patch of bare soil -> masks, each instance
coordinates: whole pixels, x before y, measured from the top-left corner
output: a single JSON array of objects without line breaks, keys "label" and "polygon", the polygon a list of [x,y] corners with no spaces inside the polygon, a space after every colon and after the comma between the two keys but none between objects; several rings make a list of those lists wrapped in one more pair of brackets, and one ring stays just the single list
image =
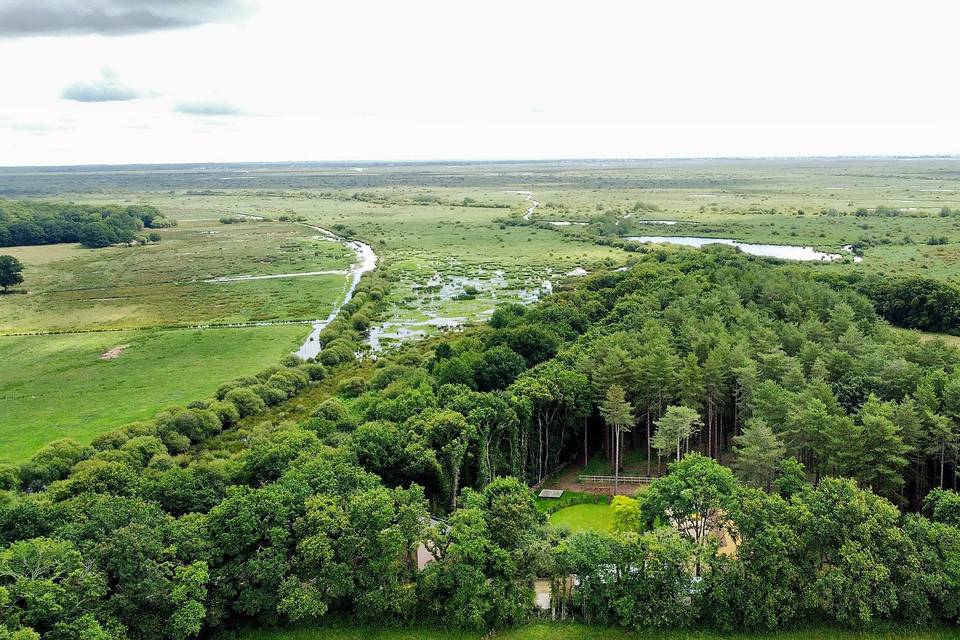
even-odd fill
[{"label": "patch of bare soil", "polygon": [[118,358],[125,350],[129,345],[118,345],[108,350],[99,356],[99,360],[112,360]]}]

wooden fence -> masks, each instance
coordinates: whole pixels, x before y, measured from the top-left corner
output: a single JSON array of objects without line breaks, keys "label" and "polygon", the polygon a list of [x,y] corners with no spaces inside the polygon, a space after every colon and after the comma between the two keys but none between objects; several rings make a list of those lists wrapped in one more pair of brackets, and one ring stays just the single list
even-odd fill
[{"label": "wooden fence", "polygon": [[[597,484],[613,484],[616,480],[613,475],[578,475],[578,482],[582,484],[592,483]],[[657,478],[656,477],[633,475],[620,475],[618,481],[624,484],[648,484]]]}]

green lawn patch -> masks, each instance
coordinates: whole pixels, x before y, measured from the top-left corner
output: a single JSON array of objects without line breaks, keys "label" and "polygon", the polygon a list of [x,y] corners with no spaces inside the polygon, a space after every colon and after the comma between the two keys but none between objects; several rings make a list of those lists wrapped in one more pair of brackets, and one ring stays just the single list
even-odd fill
[{"label": "green lawn patch", "polygon": [[613,521],[613,510],[609,504],[603,502],[599,504],[586,503],[574,505],[557,510],[550,517],[549,521],[551,525],[567,529],[573,533],[585,531],[600,531],[607,532],[612,529]]}]

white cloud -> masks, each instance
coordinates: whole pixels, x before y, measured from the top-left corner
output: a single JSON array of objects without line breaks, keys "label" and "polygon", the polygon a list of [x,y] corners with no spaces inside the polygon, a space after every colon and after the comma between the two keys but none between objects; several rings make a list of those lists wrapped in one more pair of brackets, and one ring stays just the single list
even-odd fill
[{"label": "white cloud", "polygon": [[183,114],[205,116],[224,116],[243,115],[244,111],[240,108],[227,102],[213,100],[201,101],[178,102],[174,107],[174,111]]},{"label": "white cloud", "polygon": [[[38,139],[9,128],[0,130],[0,164],[254,160],[615,157],[960,153],[960,87],[954,82],[955,26],[960,20],[960,6],[948,1],[922,0],[907,5],[863,0],[770,3],[761,1],[641,3],[548,1],[463,3],[434,1],[341,3],[265,0],[242,22],[210,23],[188,29],[109,37],[92,35],[0,40],[0,59],[20,61],[0,67],[2,86],[15,87],[0,104],[0,116],[15,122],[52,123],[74,117],[75,128]],[[81,105],[58,99],[60,90],[103,65],[158,92],[163,98]],[[238,111],[262,117],[230,118]]]},{"label": "white cloud", "polygon": [[151,96],[152,92],[139,90],[129,86],[120,81],[112,70],[105,67],[101,72],[101,76],[98,80],[76,82],[66,86],[61,94],[62,99],[80,102],[104,102],[133,100]]}]

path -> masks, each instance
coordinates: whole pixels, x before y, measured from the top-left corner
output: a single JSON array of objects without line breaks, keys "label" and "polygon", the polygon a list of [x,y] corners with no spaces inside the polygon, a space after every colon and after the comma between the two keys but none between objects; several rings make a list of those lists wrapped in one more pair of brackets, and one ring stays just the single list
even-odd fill
[{"label": "path", "polygon": [[328,270],[326,271],[319,271],[290,273],[252,276],[254,275],[249,275],[225,277],[219,277],[205,280],[206,283],[216,283],[276,279],[328,275],[347,275],[351,272],[348,270]]}]

